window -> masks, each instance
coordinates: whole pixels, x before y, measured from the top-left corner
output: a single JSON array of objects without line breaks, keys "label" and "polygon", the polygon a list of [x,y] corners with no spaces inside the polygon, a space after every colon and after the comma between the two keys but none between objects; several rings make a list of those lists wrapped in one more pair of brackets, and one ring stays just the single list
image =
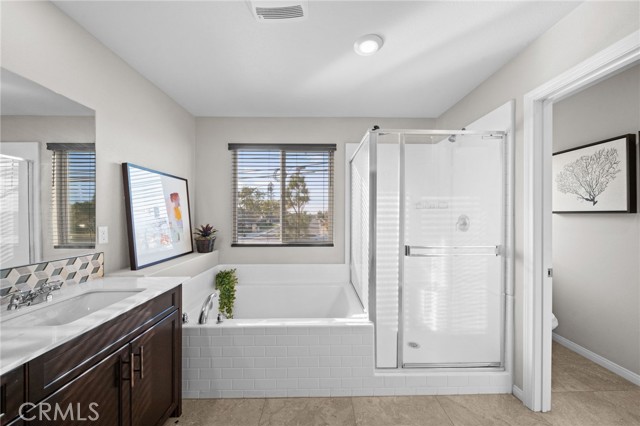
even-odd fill
[{"label": "window", "polygon": [[232,246],[260,246],[264,245],[301,246],[333,246],[333,201],[334,159],[335,145],[302,145],[286,144],[278,145],[228,144],[233,156],[233,227]]},{"label": "window", "polygon": [[52,163],[51,226],[54,248],[95,248],[95,145],[90,143],[48,143],[46,148],[52,152]]},{"label": "window", "polygon": [[22,265],[30,263],[29,250],[30,234],[29,226],[30,216],[28,212],[30,191],[29,184],[29,163],[21,158],[0,154],[0,265],[5,268]]}]

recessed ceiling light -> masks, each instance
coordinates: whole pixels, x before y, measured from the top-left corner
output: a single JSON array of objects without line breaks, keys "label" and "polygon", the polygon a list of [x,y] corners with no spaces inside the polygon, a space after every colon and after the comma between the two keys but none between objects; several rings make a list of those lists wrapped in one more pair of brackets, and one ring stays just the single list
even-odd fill
[{"label": "recessed ceiling light", "polygon": [[358,38],[354,44],[354,49],[356,53],[362,56],[368,56],[373,54],[377,52],[383,46],[383,41],[381,37],[375,34],[369,34]]}]

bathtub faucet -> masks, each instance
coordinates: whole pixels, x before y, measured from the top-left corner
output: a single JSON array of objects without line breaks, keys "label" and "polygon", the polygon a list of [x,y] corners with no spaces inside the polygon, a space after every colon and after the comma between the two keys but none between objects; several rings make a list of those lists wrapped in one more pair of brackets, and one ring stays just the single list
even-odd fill
[{"label": "bathtub faucet", "polygon": [[211,309],[213,306],[214,298],[215,300],[218,296],[218,292],[212,292],[206,299],[202,307],[199,318],[199,324],[206,324],[208,319],[209,313]]}]

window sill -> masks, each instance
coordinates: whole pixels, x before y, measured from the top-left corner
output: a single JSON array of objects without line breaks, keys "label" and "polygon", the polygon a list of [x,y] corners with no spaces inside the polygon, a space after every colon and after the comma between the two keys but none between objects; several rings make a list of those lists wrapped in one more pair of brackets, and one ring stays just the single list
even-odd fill
[{"label": "window sill", "polygon": [[333,243],[298,243],[276,244],[272,244],[264,243],[260,244],[256,243],[232,243],[230,247],[334,247]]}]

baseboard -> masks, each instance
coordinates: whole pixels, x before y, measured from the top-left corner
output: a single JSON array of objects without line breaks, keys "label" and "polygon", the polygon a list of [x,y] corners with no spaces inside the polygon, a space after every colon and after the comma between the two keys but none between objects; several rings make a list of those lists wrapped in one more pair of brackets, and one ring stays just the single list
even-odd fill
[{"label": "baseboard", "polygon": [[524,395],[523,390],[518,387],[515,385],[513,385],[512,390],[513,395],[517,398],[524,403]]},{"label": "baseboard", "polygon": [[553,332],[553,340],[599,365],[614,373],[639,386],[640,386],[640,375],[620,366],[605,358]]}]

